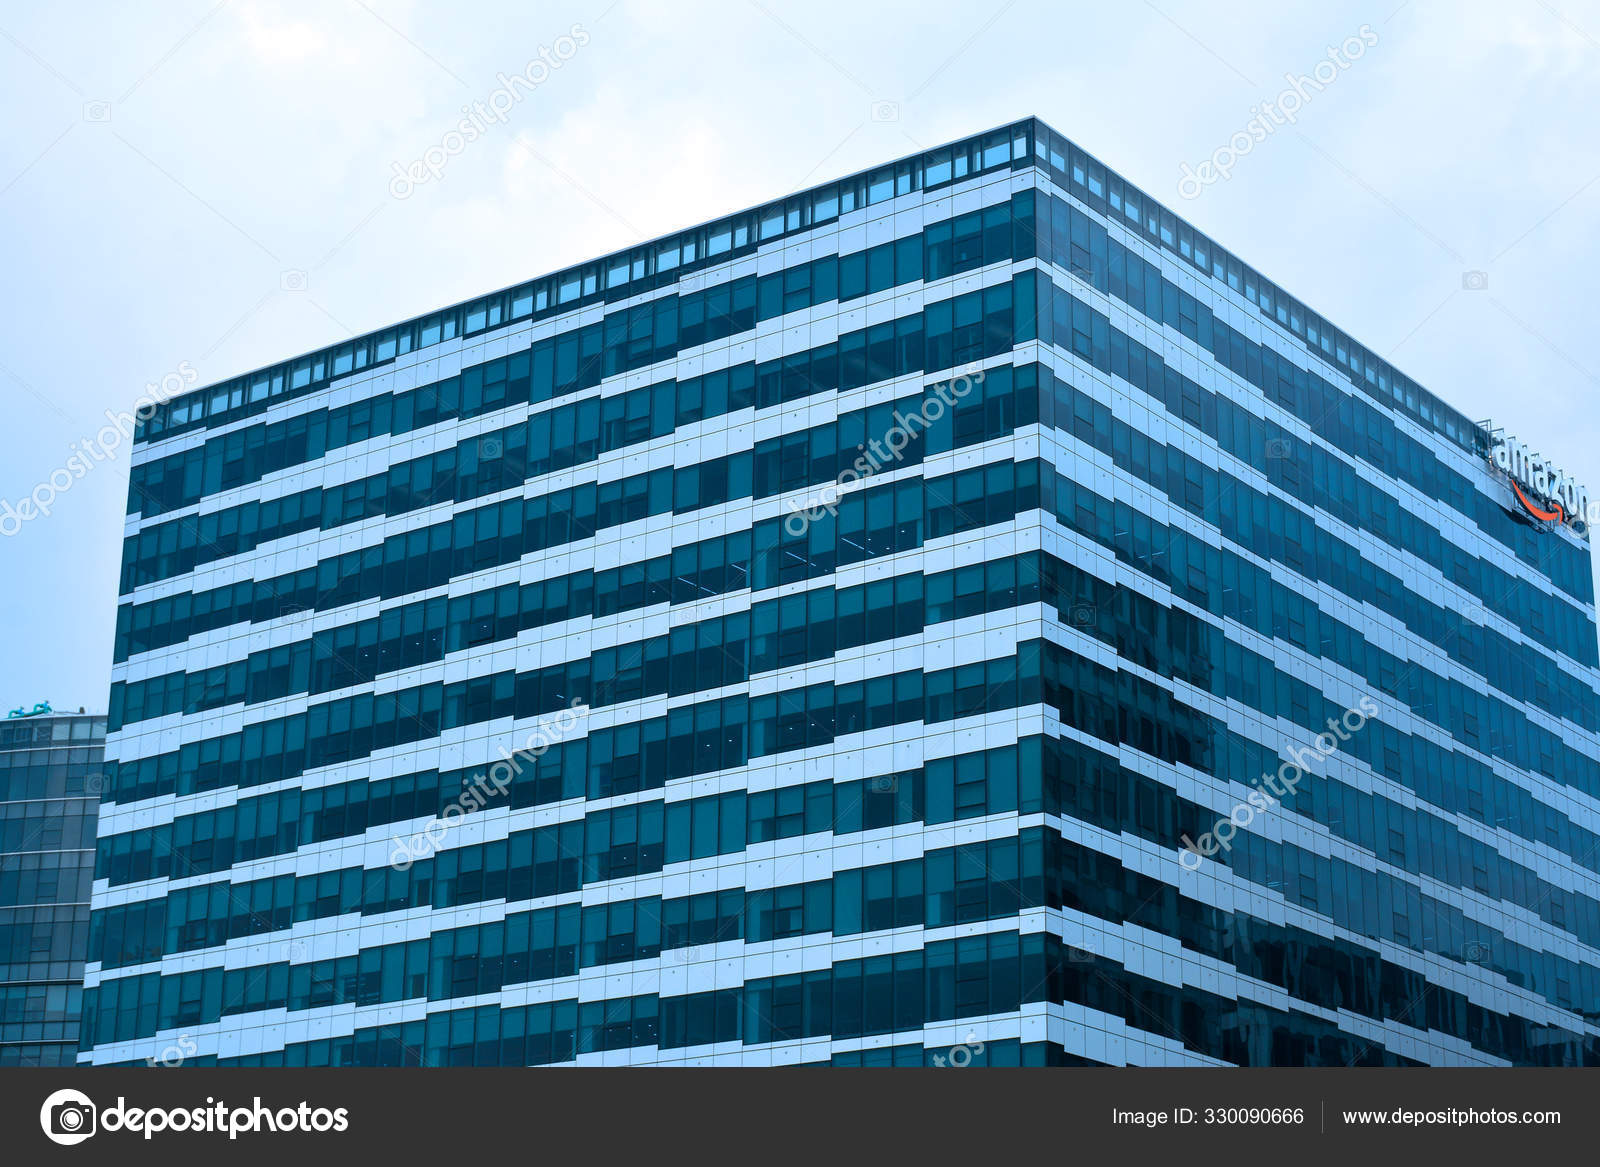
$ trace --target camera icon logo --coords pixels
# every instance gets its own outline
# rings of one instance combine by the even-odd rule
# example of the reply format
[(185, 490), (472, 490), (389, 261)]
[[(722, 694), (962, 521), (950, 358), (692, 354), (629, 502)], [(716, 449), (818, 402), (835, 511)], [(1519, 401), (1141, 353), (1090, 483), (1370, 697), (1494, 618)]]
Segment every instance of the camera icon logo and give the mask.
[(308, 289), (309, 281), (307, 272), (300, 269), (286, 269), (280, 275), (280, 286), (282, 291), (292, 293), (299, 293), (304, 292)]
[(60, 1145), (77, 1145), (97, 1133), (97, 1107), (84, 1093), (73, 1089), (62, 1089), (50, 1094), (43, 1103), (40, 1113), (41, 1128), (48, 1139)]
[(1464, 271), (1462, 277), (1462, 289), (1469, 291), (1482, 291), (1487, 290), (1489, 281), (1488, 273), (1480, 270)]
[(897, 793), (899, 786), (898, 779), (895, 774), (875, 776), (869, 779), (867, 784), (869, 792), (882, 794)]
[(872, 103), (870, 109), (870, 116), (872, 121), (881, 123), (896, 122), (900, 121), (900, 107), (898, 102), (884, 100), (877, 100)]

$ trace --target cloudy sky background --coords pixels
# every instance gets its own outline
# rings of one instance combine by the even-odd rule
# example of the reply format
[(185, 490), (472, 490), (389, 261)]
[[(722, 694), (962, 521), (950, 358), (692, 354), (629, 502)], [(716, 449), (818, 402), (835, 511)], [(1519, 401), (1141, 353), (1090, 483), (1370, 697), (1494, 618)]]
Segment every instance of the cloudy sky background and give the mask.
[[(116, 411), (187, 362), (206, 384), (596, 255), (1029, 114), (1041, 117), (1473, 418), (1492, 417), (1600, 492), (1593, 278), (1600, 265), (1600, 1), (1275, 3), (1192, 0), (1117, 3), (646, 3), (642, 0), (450, 4), (365, 0), (168, 0), (158, 3), (0, 4), (0, 254), (6, 310), (0, 314), (0, 501), (26, 496)], [(53, 513), (0, 540), (0, 709), (49, 698), (59, 708), (105, 708), (127, 479), (126, 449), (59, 495)], [(392, 164), (419, 158), (460, 116), (577, 23), (590, 41), (500, 125), (403, 200), (391, 196)], [(1180, 164), (1209, 158), (1272, 96), (1366, 24), (1378, 42), (1299, 114), (1193, 201), (1177, 197)], [(1463, 287), (1466, 272), (1486, 272), (1487, 287)]]

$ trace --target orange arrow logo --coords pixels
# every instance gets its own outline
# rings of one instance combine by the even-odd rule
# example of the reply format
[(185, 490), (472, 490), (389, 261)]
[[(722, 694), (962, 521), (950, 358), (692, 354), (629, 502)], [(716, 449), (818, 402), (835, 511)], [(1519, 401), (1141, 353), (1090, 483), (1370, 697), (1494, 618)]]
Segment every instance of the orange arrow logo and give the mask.
[(1565, 521), (1565, 515), (1564, 508), (1558, 503), (1554, 504), (1556, 509), (1552, 512), (1543, 510), (1535, 506), (1521, 490), (1513, 479), (1511, 484), (1517, 496), (1529, 513), (1542, 520), (1549, 521)]

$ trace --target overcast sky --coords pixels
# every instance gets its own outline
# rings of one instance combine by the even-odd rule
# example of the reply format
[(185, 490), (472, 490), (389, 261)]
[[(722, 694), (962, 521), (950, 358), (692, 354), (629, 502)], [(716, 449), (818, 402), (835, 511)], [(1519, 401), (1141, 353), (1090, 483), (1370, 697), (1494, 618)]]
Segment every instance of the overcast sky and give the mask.
[[(0, 325), (0, 507), (30, 493), (148, 385), (183, 370), (207, 384), (474, 295), (1028, 114), (1038, 115), (1474, 419), (1492, 417), (1600, 492), (1593, 281), (1600, 264), (1600, 2), (1243, 3), (1239, 0), (879, 4), (748, 2), (407, 3), (394, 0), (183, 0), (32, 5), (0, 2), (0, 266), (6, 282)], [(0, 539), (0, 710), (49, 698), (59, 708), (106, 707), (127, 473), (126, 449), (57, 496), (51, 513)], [(1296, 75), (1308, 75), (1349, 37), (1371, 46), (1198, 197), (1179, 197), (1180, 167), (1210, 158)], [(525, 71), (541, 52), (562, 62), (493, 129), (399, 199), (393, 169), (420, 158), (507, 74)]]

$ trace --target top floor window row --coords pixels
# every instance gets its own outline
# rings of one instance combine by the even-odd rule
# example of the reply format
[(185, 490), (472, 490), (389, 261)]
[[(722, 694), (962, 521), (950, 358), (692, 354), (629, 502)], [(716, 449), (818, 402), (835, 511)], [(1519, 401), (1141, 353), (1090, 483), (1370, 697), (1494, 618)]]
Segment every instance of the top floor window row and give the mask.
[(389, 362), (406, 353), (514, 322), (559, 314), (596, 302), (626, 298), (670, 283), (691, 271), (732, 259), (787, 235), (837, 220), (843, 214), (915, 191), (930, 191), (990, 171), (1037, 166), (1098, 213), (1175, 255), (1209, 278), (1224, 284), (1330, 364), (1341, 369), (1357, 388), (1478, 456), (1486, 452), (1488, 440), (1482, 429), (1082, 150), (1040, 122), (1028, 119), (649, 243), (459, 305), (164, 403), (138, 430), (136, 441), (148, 441), (260, 411), (275, 399), (317, 391), (336, 378)]
[(136, 441), (149, 441), (259, 412), (275, 401), (316, 391), (337, 378), (385, 364), (410, 352), (514, 322), (561, 314), (594, 302), (627, 298), (672, 282), (692, 271), (735, 258), (775, 239), (837, 220), (841, 215), (919, 190), (931, 190), (998, 169), (1033, 165), (1030, 122), (1024, 122), (874, 169), (785, 199), (459, 305), (222, 384), (191, 392), (162, 404), (138, 429)]
[(1476, 456), (1487, 452), (1487, 436), (1480, 427), (1443, 402), (1212, 241), (1166, 208), (1042, 123), (1032, 123), (1035, 160), (1060, 185), (1101, 215), (1178, 257), (1209, 278), (1225, 284), (1269, 319), (1304, 343), (1307, 349), (1341, 370), (1354, 385), (1385, 406), (1400, 411)]

